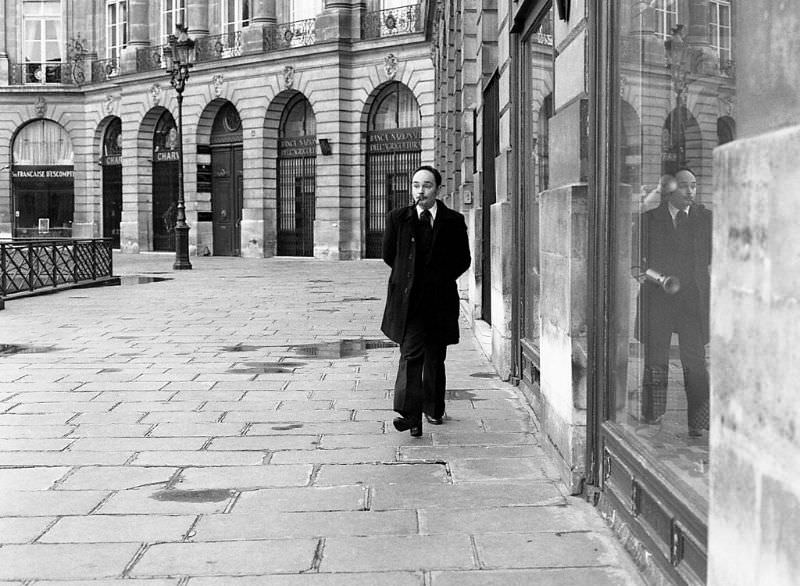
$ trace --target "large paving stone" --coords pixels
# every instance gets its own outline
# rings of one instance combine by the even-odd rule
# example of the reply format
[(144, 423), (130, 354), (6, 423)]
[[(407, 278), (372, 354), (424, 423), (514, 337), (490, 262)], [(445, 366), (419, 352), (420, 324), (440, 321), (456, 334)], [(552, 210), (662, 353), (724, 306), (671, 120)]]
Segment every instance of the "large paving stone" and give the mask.
[(378, 485), (372, 488), (371, 509), (376, 510), (386, 510), (416, 508), (468, 509), (478, 507), (497, 507), (519, 505), (541, 506), (546, 505), (565, 505), (566, 499), (553, 482), (498, 483), (468, 483), (456, 485), (444, 484), (423, 484), (416, 486), (411, 490), (405, 485)]
[(454, 533), (479, 534), (484, 533), (516, 533), (581, 531), (593, 526), (591, 521), (582, 509), (560, 506), (511, 506), (507, 507), (477, 508), (454, 511), (447, 509), (423, 509), (419, 511), (420, 525), (420, 534)]
[(211, 451), (218, 450), (231, 450), (244, 451), (255, 450), (259, 451), (272, 450), (314, 450), (319, 444), (319, 435), (293, 435), (289, 436), (271, 435), (269, 436), (251, 436), (214, 438), (206, 449)]
[(196, 516), (158, 515), (91, 515), (83, 517), (63, 517), (37, 541), (43, 543), (100, 543), (133, 542), (180, 541), (195, 521)]
[[(371, 434), (372, 435), (362, 434), (332, 435), (326, 434), (321, 437), (320, 447), (325, 449), (354, 448), (385, 446), (392, 446), (396, 447), (407, 446), (432, 446), (432, 441), (431, 436), (427, 432), (428, 428), (426, 426), (422, 437), (412, 437), (406, 432), (402, 433), (396, 432), (392, 427), (391, 432), (379, 435)], [(391, 423), (387, 425), (391, 428)]]
[(0, 544), (21, 544), (30, 542), (44, 532), (44, 530), (56, 519), (49, 517), (7, 517), (5, 518), (0, 518)]
[(362, 486), (337, 486), (335, 487), (276, 488), (245, 492), (241, 494), (234, 507), (232, 512), (241, 513), (267, 511), (356, 511), (365, 509), (367, 500), (367, 489)]
[(176, 586), (180, 583), (179, 579), (121, 579), (119, 580), (94, 580), (88, 583), (84, 581), (61, 580), (55, 581), (37, 581), (35, 586)]
[(537, 481), (548, 480), (559, 481), (559, 476), (548, 459), (544, 455), (537, 458), (484, 458), (454, 459), (449, 461), (454, 482), (464, 482), (508, 480), (528, 480)]
[(327, 464), (351, 464), (368, 463), (391, 462), (396, 461), (396, 448), (388, 447), (367, 448), (318, 449), (302, 450), (289, 450), (275, 452), (270, 459), (270, 464), (310, 463)]
[(644, 586), (644, 582), (629, 571), (624, 571), (617, 568), (599, 567), (597, 568), (568, 568), (525, 570), (491, 570), (469, 571), (435, 571), (431, 573), (431, 586), (530, 586), (534, 585), (551, 586), (572, 586), (584, 584), (595, 586)]
[(131, 464), (137, 466), (219, 466), (242, 465), (260, 465), (266, 457), (266, 452), (222, 451), (218, 451), (179, 451), (175, 452), (167, 451), (144, 452), (138, 453)]
[(118, 514), (175, 515), (188, 514), (219, 513), (225, 510), (234, 495), (226, 491), (208, 491), (168, 490), (148, 488), (122, 491), (113, 495), (97, 509), (96, 514)]
[(322, 562), (319, 567), (321, 572), (396, 570), (466, 569), (475, 567), (470, 538), (464, 535), (442, 535), (438, 536), (406, 536), (334, 537), (326, 539)]
[(73, 400), (65, 402), (37, 402), (33, 403), (27, 402), (17, 404), (7, 413), (18, 414), (75, 413), (87, 413), (91, 412), (100, 413), (109, 411), (118, 403), (115, 401), (77, 401)]
[(175, 484), (175, 488), (187, 490), (228, 488), (238, 490), (248, 490), (257, 488), (299, 486), (304, 486), (308, 484), (312, 471), (312, 465), (290, 465), (237, 466), (205, 468), (184, 468)]
[(8, 545), (0, 548), (0, 579), (52, 579), (107, 578), (120, 576), (128, 563), (132, 560), (139, 548), (139, 544), (32, 544), (30, 545)]
[(407, 445), (399, 447), (399, 460), (443, 460), (447, 461), (477, 458), (541, 458), (546, 456), (539, 446), (528, 444), (519, 444), (510, 446), (499, 445), (481, 446), (419, 446)]
[(343, 422), (350, 420), (350, 413), (345, 411), (325, 410), (317, 410), (305, 412), (299, 411), (272, 411), (249, 409), (245, 410), (236, 410), (232, 409), (225, 417), (224, 422), (238, 421), (253, 422)]
[(233, 422), (219, 423), (214, 422), (212, 423), (159, 423), (150, 433), (147, 437), (189, 437), (198, 436), (202, 437), (223, 436), (239, 436), (245, 428), (245, 424)]
[(0, 516), (44, 516), (75, 515), (88, 514), (111, 493), (103, 491), (56, 491), (52, 490), (40, 491), (15, 491), (3, 491), (0, 501)]
[[(262, 586), (267, 583), (271, 586), (424, 586), (424, 578), (421, 572), (382, 572), (378, 573), (307, 573), (300, 575), (277, 575), (250, 577), (225, 577), (224, 582), (226, 586)], [(219, 586), (220, 578), (191, 578), (187, 586)]]
[(315, 480), (315, 486), (330, 486), (354, 484), (402, 484), (406, 486), (416, 486), (430, 483), (439, 484), (447, 482), (447, 472), (445, 466), (441, 464), (354, 464), (350, 465), (326, 464), (321, 466)]
[(378, 434), (383, 432), (383, 426), (378, 422), (360, 422), (347, 421), (343, 422), (317, 422), (299, 423), (297, 427), (289, 427), (284, 423), (254, 423), (247, 432), (247, 436), (285, 434), (301, 434), (305, 435), (312, 434), (341, 435), (364, 434)]
[[(73, 438), (92, 437), (144, 437), (153, 427), (152, 425), (123, 422), (116, 422), (110, 421), (107, 423), (100, 424), (94, 423), (81, 423), (70, 433), (69, 437)], [(131, 418), (132, 421), (139, 418)]]
[(0, 469), (0, 490), (3, 493), (10, 490), (43, 490), (49, 489), (55, 482), (64, 476), (71, 469), (68, 467), (33, 467), (29, 468), (6, 468)]
[(197, 543), (181, 543), (157, 544), (150, 547), (133, 567), (130, 573), (133, 577), (166, 576), (181, 574), (196, 576), (217, 576), (301, 572), (311, 568), (318, 542), (316, 539), (303, 539), (291, 540), (276, 540)]
[(139, 486), (160, 483), (166, 484), (178, 469), (169, 467), (104, 466), (79, 467), (59, 485), (59, 489), (70, 490), (95, 489), (110, 490), (117, 490), (130, 489)]
[(368, 511), (326, 511), (322, 512), (307, 512), (235, 513), (219, 515), (204, 515), (194, 529), (193, 541), (207, 541), (315, 537), (381, 535), (412, 535), (417, 533), (417, 517), (415, 511), (372, 512)]
[(134, 451), (118, 452), (70, 452), (12, 452), (0, 453), (0, 466), (70, 466), (93, 465), (122, 465), (133, 456)]
[(120, 438), (80, 438), (71, 447), (71, 451), (157, 451), (200, 450), (206, 442), (206, 438), (199, 437), (194, 438)]
[(619, 563), (619, 559), (609, 546), (611, 542), (595, 533), (585, 532), (558, 532), (556, 533), (498, 534), (475, 535), (475, 540), (478, 556), (483, 567), (493, 569), (507, 568), (584, 567), (593, 567), (611, 565)]
[(47, 425), (29, 426), (25, 427), (0, 425), (0, 438), (14, 439), (35, 438), (60, 438), (66, 436), (75, 428), (71, 425)]

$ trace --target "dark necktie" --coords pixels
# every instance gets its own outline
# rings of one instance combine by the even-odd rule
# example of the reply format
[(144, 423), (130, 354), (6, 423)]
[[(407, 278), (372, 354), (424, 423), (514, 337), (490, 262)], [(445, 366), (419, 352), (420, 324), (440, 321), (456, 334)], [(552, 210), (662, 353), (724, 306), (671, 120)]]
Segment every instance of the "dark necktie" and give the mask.
[(676, 228), (677, 228), (681, 227), (688, 218), (688, 216), (687, 212), (683, 210), (679, 210), (676, 215)]
[(422, 241), (422, 243), (425, 248), (429, 248), (431, 243), (433, 229), (432, 226), (432, 216), (430, 210), (424, 209), (421, 213), (419, 218), (420, 222), (420, 234)]

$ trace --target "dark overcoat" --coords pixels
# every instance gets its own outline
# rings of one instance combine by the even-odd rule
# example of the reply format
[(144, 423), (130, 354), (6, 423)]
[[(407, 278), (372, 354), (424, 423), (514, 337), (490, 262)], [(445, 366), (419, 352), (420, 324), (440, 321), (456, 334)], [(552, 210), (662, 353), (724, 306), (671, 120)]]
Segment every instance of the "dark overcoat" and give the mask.
[[(412, 289), (415, 285), (415, 275), (425, 274), (423, 303), (433, 322), (429, 330), (437, 335), (442, 344), (456, 344), (459, 339), (459, 313), (460, 305), (456, 279), (469, 268), (471, 259), (465, 219), (463, 215), (446, 207), (441, 200), (437, 200), (437, 213), (434, 223), (431, 249), (426, 258), (418, 258), (415, 231), (417, 213), (414, 205), (392, 210), (387, 217), (382, 249), (383, 260), (392, 268), (388, 286), (387, 298), (381, 328), (388, 338), (398, 343), (402, 342), (408, 317)], [(423, 271), (415, 270), (420, 262), (426, 263)]]
[(680, 276), (681, 290), (677, 295), (669, 295), (656, 284), (646, 281), (641, 286), (637, 319), (637, 338), (641, 335), (639, 328), (666, 327), (670, 322), (670, 310), (699, 312), (702, 341), (707, 344), (709, 337), (710, 281), (709, 267), (711, 262), (712, 232), (712, 212), (701, 205), (693, 205), (687, 218), (691, 242), (690, 253), (692, 262), (688, 266), (680, 253), (676, 233), (667, 203), (662, 203), (659, 207), (645, 212), (641, 218), (640, 254), (642, 270), (652, 268), (666, 275)]

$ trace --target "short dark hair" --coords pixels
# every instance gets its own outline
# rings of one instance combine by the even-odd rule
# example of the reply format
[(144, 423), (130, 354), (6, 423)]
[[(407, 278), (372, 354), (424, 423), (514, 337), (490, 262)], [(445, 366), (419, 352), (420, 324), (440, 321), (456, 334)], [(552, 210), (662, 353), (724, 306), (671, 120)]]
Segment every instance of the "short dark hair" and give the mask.
[(434, 177), (435, 182), (438, 189), (442, 184), (442, 178), (440, 172), (434, 167), (430, 165), (421, 165), (413, 172), (412, 177), (419, 171), (424, 170), (430, 172)]
[(695, 178), (697, 178), (697, 174), (690, 167), (686, 166), (680, 166), (682, 167), (678, 168), (674, 175), (677, 176), (678, 173), (682, 171), (690, 172)]

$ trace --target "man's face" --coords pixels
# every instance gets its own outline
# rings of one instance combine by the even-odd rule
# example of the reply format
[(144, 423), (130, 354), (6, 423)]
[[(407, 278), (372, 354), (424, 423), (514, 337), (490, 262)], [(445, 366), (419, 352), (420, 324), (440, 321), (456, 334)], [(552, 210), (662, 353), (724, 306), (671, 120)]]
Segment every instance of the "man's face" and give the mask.
[(696, 179), (694, 175), (689, 171), (684, 170), (678, 172), (675, 177), (677, 184), (677, 188), (669, 195), (669, 200), (672, 205), (679, 209), (683, 209), (695, 202), (697, 188)]
[(415, 205), (419, 205), (426, 209), (430, 209), (434, 204), (440, 188), (436, 184), (434, 176), (430, 171), (422, 169), (416, 172), (412, 179), (412, 195)]

